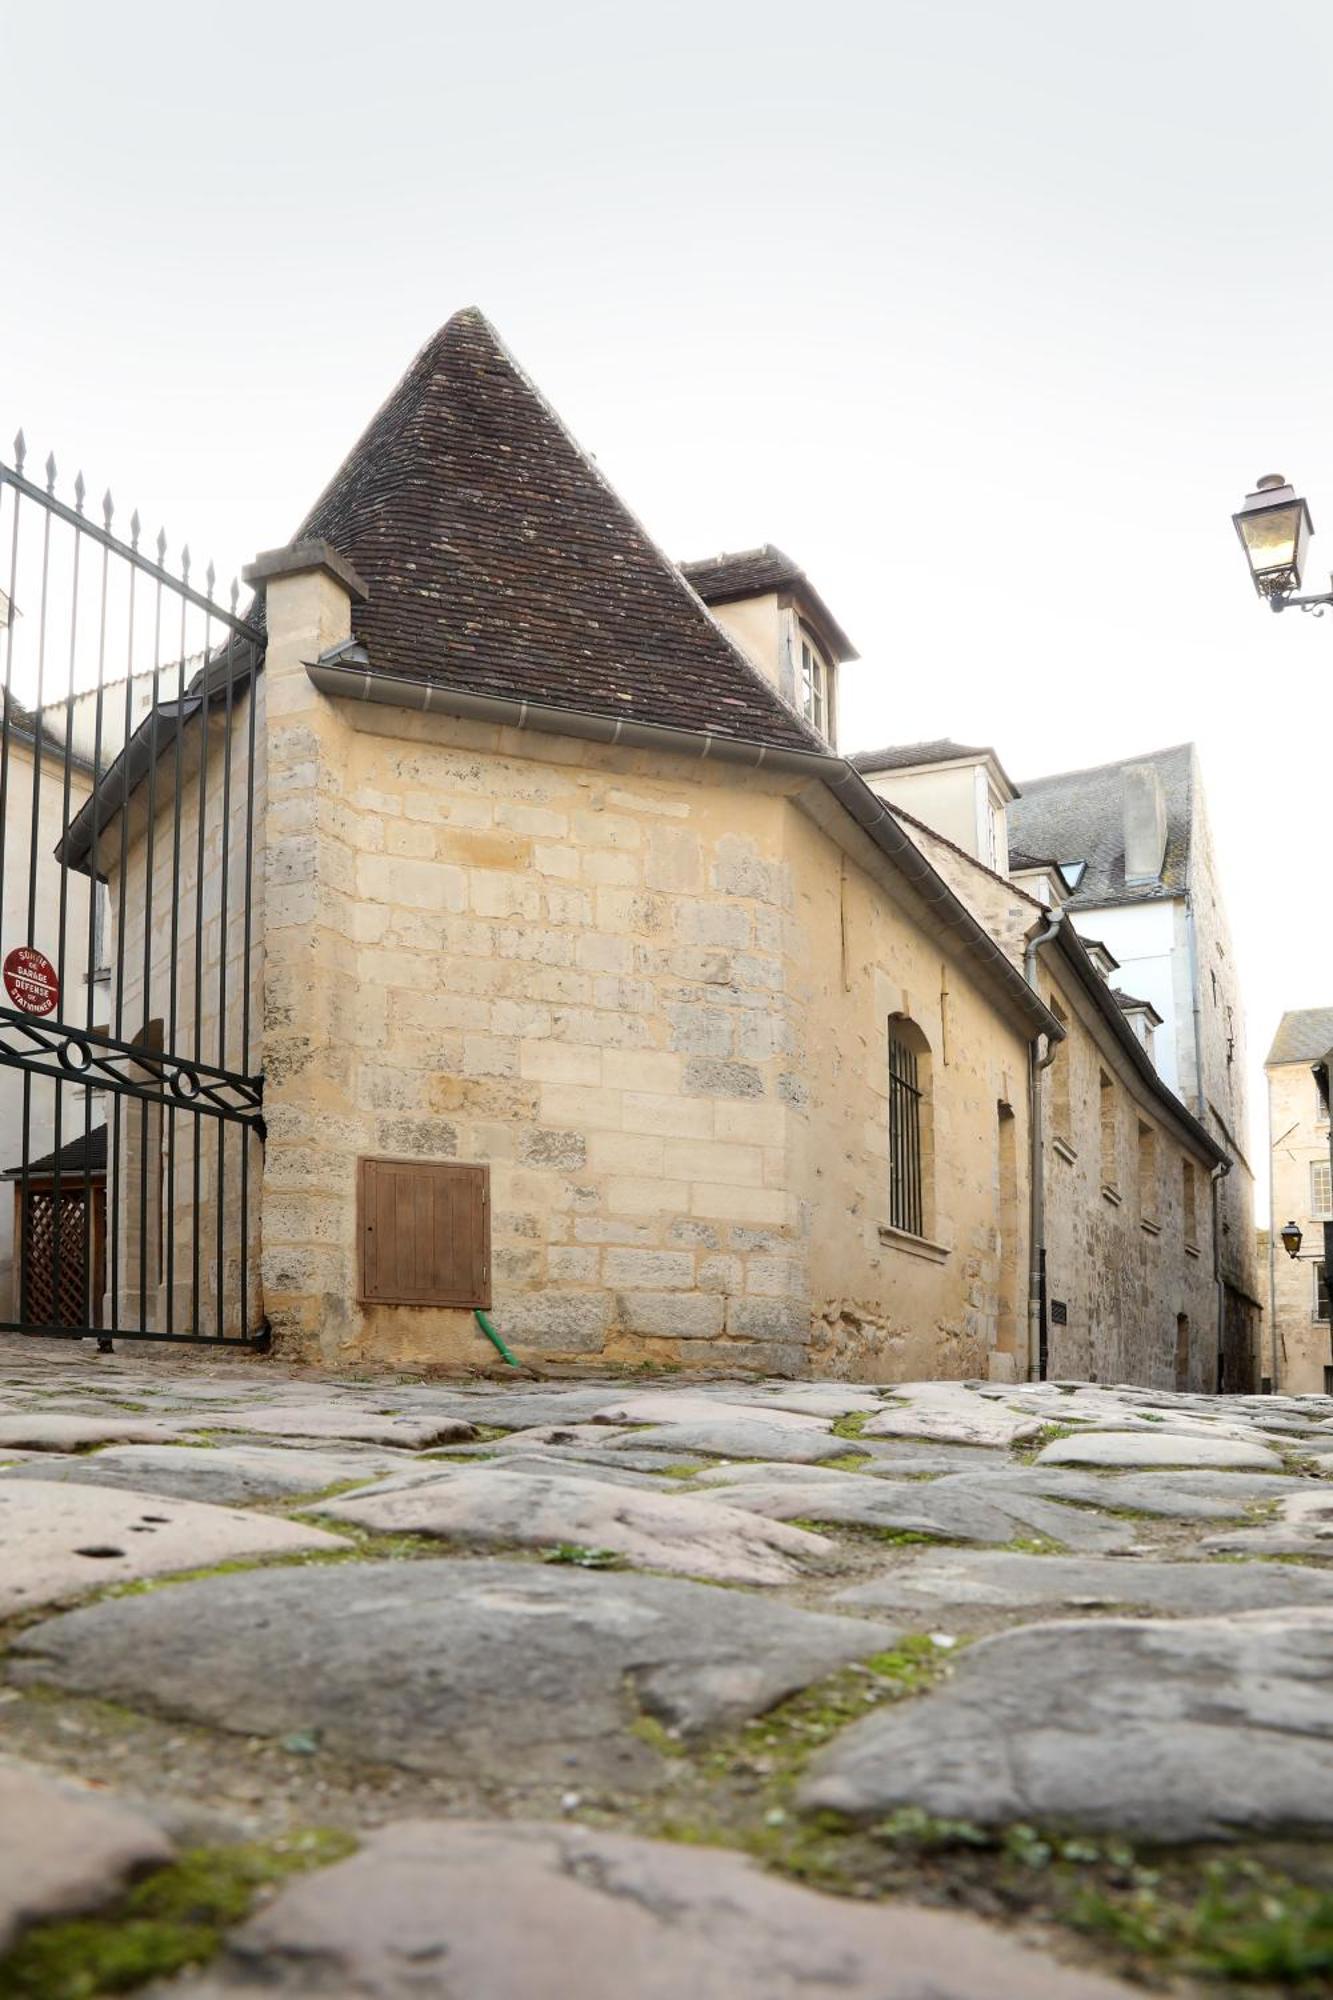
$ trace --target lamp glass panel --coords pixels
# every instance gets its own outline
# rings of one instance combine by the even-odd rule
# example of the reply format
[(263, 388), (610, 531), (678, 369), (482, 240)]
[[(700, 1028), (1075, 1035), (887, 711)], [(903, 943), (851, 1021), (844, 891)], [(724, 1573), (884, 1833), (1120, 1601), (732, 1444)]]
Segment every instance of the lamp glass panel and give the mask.
[(1290, 571), (1295, 567), (1301, 538), (1302, 503), (1296, 501), (1289, 504), (1241, 515), (1239, 525), (1253, 572), (1258, 576), (1274, 571)]

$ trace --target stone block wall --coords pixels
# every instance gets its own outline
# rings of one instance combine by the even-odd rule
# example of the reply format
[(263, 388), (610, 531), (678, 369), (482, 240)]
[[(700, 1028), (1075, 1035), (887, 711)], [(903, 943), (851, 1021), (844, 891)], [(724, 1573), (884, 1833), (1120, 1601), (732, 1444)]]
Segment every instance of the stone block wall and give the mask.
[[(310, 624), (289, 673), (270, 645), (270, 792), (266, 977), (264, 1274), (267, 1309), (286, 1348), (328, 1360), (483, 1366), (491, 1357), (468, 1311), (361, 1304), (357, 1299), (355, 1161), (366, 1153), (486, 1163), (491, 1175), (495, 1323), (519, 1353), (566, 1366), (640, 1364), (875, 1375), (983, 1369), (999, 1316), (997, 1098), (1017, 1093), (1025, 1046), (891, 896), (892, 872), (874, 849), (851, 861), (797, 799), (801, 780), (317, 696), (296, 664), (314, 645)], [(941, 1213), (954, 1237), (941, 1258), (886, 1249), (878, 1231), (887, 1218), (886, 1012), (915, 994), (936, 1035), (956, 1037), (937, 1069)]]
[[(1049, 1324), (1050, 1375), (1209, 1392), (1216, 1388), (1217, 1296), (1214, 1284), (1210, 1162), (1192, 1149), (1145, 1092), (1128, 1063), (1097, 1028), (1086, 996), (1043, 955), (1041, 993), (1066, 1021), (1068, 1035), (1044, 1077), (1046, 1161), (1045, 1227), (1048, 1300), (1066, 1304), (1067, 1324)], [(1192, 1167), (1192, 1221), (1187, 1212), (1185, 1163)]]

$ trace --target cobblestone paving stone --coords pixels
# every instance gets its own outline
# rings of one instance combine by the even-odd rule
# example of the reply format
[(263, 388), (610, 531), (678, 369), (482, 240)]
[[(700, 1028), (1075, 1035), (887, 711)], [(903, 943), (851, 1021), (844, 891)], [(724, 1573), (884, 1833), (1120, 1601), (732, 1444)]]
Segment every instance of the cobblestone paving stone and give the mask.
[[(331, 1379), (253, 1359), (0, 1342), (0, 1951), (2, 2000), (63, 2000), (110, 1990), (222, 2000), (253, 1992), (488, 1999), (813, 2000), (1107, 2000), (1134, 1992), (1324, 1993), (1333, 1982), (1333, 1408), (1329, 1398), (1210, 1398), (1104, 1385), (868, 1384), (699, 1381)], [(194, 1911), (195, 1879), (249, 1887)]]

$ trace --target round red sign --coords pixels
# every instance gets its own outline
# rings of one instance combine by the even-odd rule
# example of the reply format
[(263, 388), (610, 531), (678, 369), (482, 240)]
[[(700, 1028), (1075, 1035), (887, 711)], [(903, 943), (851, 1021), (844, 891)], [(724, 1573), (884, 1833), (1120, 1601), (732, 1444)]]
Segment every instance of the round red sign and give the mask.
[(36, 1015), (51, 1014), (58, 1005), (60, 990), (56, 971), (44, 954), (27, 945), (12, 949), (5, 958), (3, 966), (4, 985), (11, 1001), (19, 1010)]

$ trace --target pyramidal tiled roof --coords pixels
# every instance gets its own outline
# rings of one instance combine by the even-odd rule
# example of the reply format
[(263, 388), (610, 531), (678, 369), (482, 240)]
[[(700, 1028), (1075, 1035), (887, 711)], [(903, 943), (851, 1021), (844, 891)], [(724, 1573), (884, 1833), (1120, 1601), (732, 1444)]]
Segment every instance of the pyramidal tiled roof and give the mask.
[(372, 671), (463, 686), (466, 690), (811, 751), (827, 748), (730, 641), (571, 436), (477, 310), (458, 312), (424, 348), (310, 512), (296, 539), (322, 538), (350, 560), (369, 588), (368, 600), (354, 611), (354, 634), (368, 650)]

